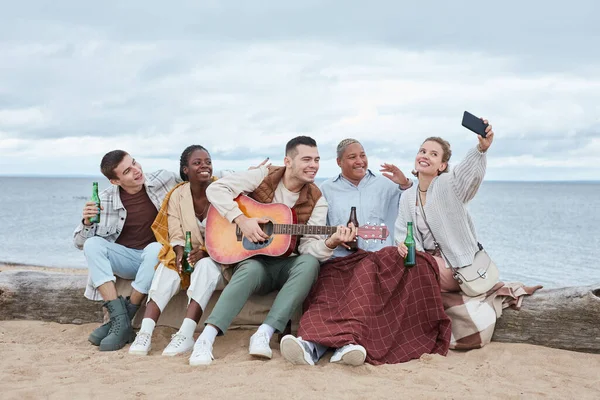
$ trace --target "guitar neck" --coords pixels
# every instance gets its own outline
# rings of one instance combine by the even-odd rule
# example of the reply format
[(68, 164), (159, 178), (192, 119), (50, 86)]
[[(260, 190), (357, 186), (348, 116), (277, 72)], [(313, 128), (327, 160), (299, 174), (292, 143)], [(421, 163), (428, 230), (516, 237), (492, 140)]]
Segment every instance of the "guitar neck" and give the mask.
[(311, 225), (289, 224), (274, 224), (273, 227), (274, 228), (273, 233), (276, 234), (299, 235), (330, 235), (336, 232), (337, 227), (333, 226), (317, 226)]

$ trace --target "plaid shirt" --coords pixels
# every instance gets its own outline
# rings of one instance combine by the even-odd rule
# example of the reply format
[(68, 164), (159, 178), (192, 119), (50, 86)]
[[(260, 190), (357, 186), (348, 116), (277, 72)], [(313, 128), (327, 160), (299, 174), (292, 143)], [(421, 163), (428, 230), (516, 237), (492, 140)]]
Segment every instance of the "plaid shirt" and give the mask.
[[(84, 242), (89, 238), (95, 236), (99, 236), (104, 238), (110, 242), (115, 242), (119, 236), (123, 228), (127, 214), (127, 212), (121, 201), (120, 197), (119, 186), (111, 185), (110, 187), (102, 191), (99, 195), (102, 208), (100, 212), (100, 223), (87, 226), (82, 223), (75, 229), (74, 236), (74, 244), (78, 249), (83, 249)], [(146, 180), (144, 184), (149, 198), (158, 210), (160, 209), (162, 202), (167, 193), (181, 180), (178, 174), (164, 170), (159, 170), (152, 173), (146, 174)]]

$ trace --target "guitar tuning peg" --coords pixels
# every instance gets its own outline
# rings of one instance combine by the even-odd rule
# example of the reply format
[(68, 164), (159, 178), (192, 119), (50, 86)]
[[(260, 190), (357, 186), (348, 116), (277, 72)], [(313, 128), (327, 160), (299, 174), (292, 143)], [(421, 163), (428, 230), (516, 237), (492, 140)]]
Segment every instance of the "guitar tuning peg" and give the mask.
[(385, 223), (381, 223), (380, 226), (385, 226)]
[(370, 224), (368, 220), (366, 223), (366, 225), (369, 225)]

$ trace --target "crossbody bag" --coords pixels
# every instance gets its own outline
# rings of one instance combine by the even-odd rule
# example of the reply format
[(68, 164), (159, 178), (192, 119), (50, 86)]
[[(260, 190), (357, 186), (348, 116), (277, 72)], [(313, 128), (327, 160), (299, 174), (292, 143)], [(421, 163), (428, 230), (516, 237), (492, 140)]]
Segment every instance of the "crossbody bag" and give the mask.
[(480, 243), (478, 242), (479, 249), (476, 253), (472, 264), (458, 268), (452, 267), (435, 237), (433, 232), (428, 224), (425, 212), (417, 189), (417, 202), (420, 208), (423, 218), (427, 227), (431, 233), (436, 249), (440, 252), (449, 264), (453, 272), (453, 277), (458, 283), (462, 292), (471, 297), (477, 296), (485, 293), (491, 289), (499, 280), (499, 272), (497, 266), (491, 259)]

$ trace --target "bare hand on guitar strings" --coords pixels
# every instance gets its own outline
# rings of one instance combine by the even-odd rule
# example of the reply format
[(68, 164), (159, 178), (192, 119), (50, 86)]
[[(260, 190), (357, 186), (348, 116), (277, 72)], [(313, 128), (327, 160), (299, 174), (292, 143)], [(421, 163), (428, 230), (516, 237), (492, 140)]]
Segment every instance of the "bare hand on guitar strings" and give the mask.
[(260, 228), (259, 224), (269, 223), (269, 219), (259, 218), (249, 218), (242, 214), (234, 219), (234, 221), (238, 226), (242, 232), (245, 237), (255, 243), (265, 241), (270, 237)]

